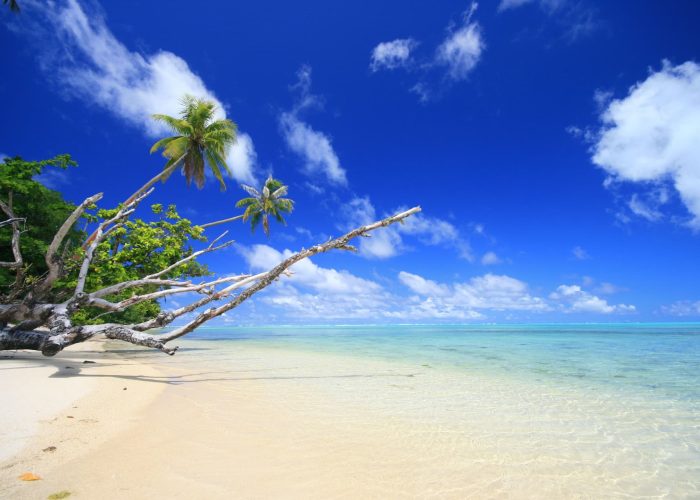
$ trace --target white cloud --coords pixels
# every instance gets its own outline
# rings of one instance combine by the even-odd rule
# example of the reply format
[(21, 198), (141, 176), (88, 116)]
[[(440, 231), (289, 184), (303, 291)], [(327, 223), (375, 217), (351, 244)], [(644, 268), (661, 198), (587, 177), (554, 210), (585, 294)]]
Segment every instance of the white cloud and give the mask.
[(281, 113), (279, 118), (280, 129), (287, 145), (290, 149), (304, 160), (304, 173), (315, 178), (320, 175), (332, 184), (343, 186), (347, 185), (346, 171), (341, 165), (339, 158), (332, 145), (331, 139), (325, 133), (315, 130), (300, 118), (300, 113), (304, 110), (322, 105), (322, 98), (311, 93), (311, 67), (304, 65), (297, 71), (297, 81), (291, 88), (298, 93), (297, 101), (291, 111)]
[(451, 284), (440, 284), (417, 275), (403, 271), (399, 273), (399, 280), (412, 291), (422, 297), (413, 306), (429, 303), (431, 309), (444, 312), (448, 311), (477, 312), (481, 310), (512, 311), (546, 311), (551, 308), (544, 300), (529, 293), (527, 284), (509, 276), (489, 274), (472, 278), (468, 282)]
[[(34, 4), (32, 15), (41, 16), (52, 25), (44, 29), (45, 40), (42, 47), (56, 51), (44, 58), (44, 66), (64, 87), (69, 94), (91, 101), (129, 123), (138, 127), (148, 136), (153, 138), (160, 137), (170, 132), (163, 124), (152, 120), (151, 115), (157, 113), (175, 115), (179, 112), (181, 99), (186, 93), (218, 104), (218, 119), (226, 116), (224, 107), (199, 76), (191, 70), (186, 61), (172, 52), (162, 51), (147, 55), (131, 51), (113, 35), (107, 26), (103, 17), (97, 13), (87, 14), (77, 0), (67, 0), (39, 6)], [(249, 135), (240, 134), (241, 140), (247, 145), (232, 148), (227, 158), (236, 180), (251, 182), (254, 163), (250, 163), (250, 156), (241, 153), (241, 149), (247, 151), (253, 146)]]
[[(592, 161), (607, 171), (614, 180), (638, 183), (644, 186), (669, 182), (674, 186), (691, 215), (690, 226), (696, 230), (700, 230), (700, 142), (697, 138), (697, 132), (700, 128), (700, 65), (690, 61), (677, 66), (664, 62), (662, 69), (649, 75), (647, 79), (631, 87), (626, 98), (611, 101), (601, 115), (603, 125), (599, 133), (599, 138), (594, 147)], [(638, 215), (657, 218), (654, 212), (646, 211), (636, 202), (631, 208)]]
[(299, 119), (296, 113), (285, 112), (280, 115), (280, 124), (284, 138), (289, 148), (303, 158), (305, 171), (309, 175), (314, 176), (320, 174), (333, 184), (342, 185), (347, 185), (346, 171), (342, 167), (329, 137), (323, 133), (315, 130)]
[(640, 197), (638, 193), (634, 193), (628, 203), (628, 208), (636, 215), (650, 221), (658, 221), (664, 216), (656, 207), (651, 206)]
[(672, 304), (661, 308), (661, 313), (674, 316), (700, 316), (700, 300), (696, 301), (678, 301)]
[[(363, 238), (359, 243), (360, 255), (370, 258), (382, 259), (392, 257), (405, 251), (406, 247), (404, 236), (414, 237), (423, 244), (433, 246), (444, 246), (456, 249), (460, 256), (468, 260), (472, 260), (471, 250), (467, 241), (463, 239), (455, 226), (444, 220), (419, 214), (417, 214), (405, 220), (403, 224), (399, 224), (379, 229), (373, 232), (370, 238)], [(368, 197), (356, 197), (342, 207), (343, 215), (346, 220), (346, 227), (354, 227), (374, 222), (380, 218)], [(396, 213), (406, 210), (405, 207), (400, 207), (391, 212)]]
[(399, 274), (399, 280), (412, 291), (420, 295), (426, 296), (441, 297), (449, 295), (450, 292), (449, 287), (437, 283), (431, 280), (426, 279), (421, 276), (402, 271)]
[(417, 46), (417, 42), (409, 37), (405, 39), (398, 39), (388, 42), (379, 43), (372, 51), (371, 57), (370, 68), (375, 72), (382, 69), (393, 69), (405, 66), (409, 63), (412, 50)]
[(487, 252), (482, 256), (481, 261), (482, 265), (496, 265), (502, 263), (502, 262), (501, 258), (494, 252), (491, 251)]
[(636, 311), (635, 306), (623, 304), (611, 305), (607, 301), (585, 291), (579, 285), (561, 285), (550, 295), (550, 299), (558, 301), (564, 306), (566, 312), (582, 312), (607, 314), (616, 313), (627, 313)]
[(478, 62), (485, 47), (479, 23), (471, 19), (478, 5), (475, 1), (464, 15), (463, 23), (458, 29), (451, 31), (447, 37), (438, 48), (436, 54), (436, 62), (448, 66), (448, 76), (454, 80), (461, 80), (465, 79)]
[[(554, 311), (608, 314), (616, 312), (633, 312), (636, 308), (624, 304), (613, 305), (584, 291), (576, 285), (560, 286), (547, 300), (532, 293), (526, 283), (506, 275), (487, 274), (474, 277), (464, 282), (440, 283), (417, 274), (401, 271), (397, 279), (411, 295), (390, 292), (377, 282), (357, 276), (348, 271), (322, 267), (307, 258), (292, 267), (293, 276), (283, 278), (271, 288), (255, 298), (270, 307), (269, 314), (275, 317), (277, 307), (286, 317), (319, 320), (348, 318), (376, 321), (409, 320), (474, 320), (500, 313), (544, 313)], [(279, 251), (267, 245), (254, 245), (249, 247), (239, 247), (240, 252), (253, 272), (270, 269), (293, 253), (289, 250)]]
[(239, 132), (236, 143), (231, 148), (228, 155), (227, 162), (232, 171), (234, 178), (238, 181), (254, 185), (258, 183), (255, 174), (257, 167), (257, 156), (252, 139), (248, 134)]
[[(267, 305), (283, 309), (287, 315), (300, 318), (318, 319), (361, 318), (366, 319), (384, 317), (386, 312), (397, 307), (398, 301), (375, 282), (354, 275), (348, 271), (318, 266), (311, 259), (305, 259), (292, 266), (292, 276), (283, 278), (268, 292), (259, 298)], [(241, 247), (240, 251), (252, 271), (263, 271), (271, 268), (293, 253), (289, 250), (279, 251), (267, 245), (254, 245), (250, 247)]]
[(572, 249), (572, 255), (578, 260), (586, 260), (590, 259), (590, 255), (589, 254), (586, 250), (579, 246), (577, 246)]

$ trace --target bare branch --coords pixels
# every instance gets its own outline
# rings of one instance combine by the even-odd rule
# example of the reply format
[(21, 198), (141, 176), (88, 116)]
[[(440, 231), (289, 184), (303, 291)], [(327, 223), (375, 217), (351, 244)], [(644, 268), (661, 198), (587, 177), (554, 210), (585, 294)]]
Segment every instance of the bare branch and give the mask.
[(13, 262), (0, 262), (0, 267), (17, 269), (18, 279), (20, 278), (20, 274), (23, 264), (23, 260), (20, 248), (20, 235), (21, 237), (19, 222), (24, 220), (24, 219), (16, 217), (11, 207), (4, 202), (0, 200), (0, 208), (9, 218), (13, 233), (11, 243), (14, 260)]
[(169, 324), (177, 318), (183, 315), (191, 312), (209, 303), (228, 297), (232, 291), (247, 285), (264, 277), (268, 272), (264, 272), (253, 276), (245, 275), (238, 276), (239, 281), (223, 289), (186, 306), (181, 307), (177, 309), (161, 313), (155, 318), (132, 326), (132, 329), (139, 331), (144, 331), (165, 326)]
[[(149, 194), (153, 189), (152, 187), (158, 180), (165, 179), (174, 172), (175, 169), (179, 166), (186, 155), (183, 154), (181, 157), (170, 166), (152, 178), (131, 195), (123, 204), (125, 206), (129, 206), (136, 202)], [(98, 235), (96, 229), (86, 240), (83, 244), (83, 249), (87, 249), (88, 247)]]
[(231, 222), (242, 219), (244, 215), (239, 215), (233, 217), (216, 221), (204, 224), (198, 226), (204, 229), (214, 226), (226, 223)]
[(342, 236), (324, 243), (299, 252), (284, 260), (253, 285), (242, 292), (229, 302), (217, 308), (211, 308), (201, 313), (191, 321), (185, 325), (159, 337), (166, 341), (170, 341), (189, 333), (207, 321), (237, 307), (250, 297), (268, 286), (294, 264), (304, 259), (320, 253), (328, 252), (329, 250), (347, 247), (349, 241), (370, 231), (396, 223), (420, 211), (421, 207), (415, 207), (406, 211), (365, 226), (360, 227), (349, 232)]
[(206, 282), (196, 285), (187, 286), (162, 290), (141, 295), (135, 295), (129, 298), (116, 303), (111, 302), (95, 296), (91, 294), (88, 298), (88, 304), (114, 312), (123, 310), (133, 305), (150, 300), (154, 300), (171, 295), (186, 293), (204, 293), (208, 295), (215, 293), (215, 287), (220, 284), (235, 281), (240, 281), (242, 278), (238, 276), (232, 276), (218, 279), (210, 282)]
[(95, 236), (91, 243), (87, 246), (86, 254), (80, 269), (74, 295), (76, 297), (84, 292), (85, 285), (90, 265), (92, 261), (95, 250), (108, 234), (116, 228), (118, 224), (130, 216), (141, 201), (153, 192), (153, 188), (141, 194), (128, 204), (119, 209), (115, 216), (108, 220), (104, 221), (100, 224), (95, 232)]
[(48, 273), (44, 279), (35, 287), (35, 292), (36, 296), (40, 296), (52, 287), (55, 280), (59, 278), (62, 271), (62, 260), (58, 253), (61, 246), (66, 236), (75, 223), (82, 215), (87, 208), (98, 201), (103, 198), (103, 193), (98, 193), (85, 199), (71, 214), (66, 220), (55, 235), (45, 255), (45, 260), (48, 267)]
[(162, 270), (146, 277), (146, 279), (150, 279), (157, 278), (185, 263), (203, 254), (219, 250), (227, 247), (233, 244), (234, 240), (228, 241), (218, 246), (214, 246), (216, 242), (225, 236), (228, 232), (227, 230), (218, 237), (205, 249), (195, 252)]
[(185, 287), (193, 285), (191, 281), (172, 280), (162, 279), (145, 279), (133, 280), (115, 284), (96, 291), (89, 294), (89, 299), (99, 298), (118, 293), (126, 289), (143, 286), (151, 285), (169, 287)]

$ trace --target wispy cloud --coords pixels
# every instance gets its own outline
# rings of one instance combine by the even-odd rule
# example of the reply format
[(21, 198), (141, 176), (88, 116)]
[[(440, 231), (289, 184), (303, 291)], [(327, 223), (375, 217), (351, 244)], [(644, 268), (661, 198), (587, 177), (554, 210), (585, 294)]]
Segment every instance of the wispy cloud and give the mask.
[(590, 259), (590, 256), (588, 252), (583, 248), (579, 246), (577, 246), (572, 249), (572, 253), (573, 257), (577, 260), (586, 260)]
[[(370, 68), (375, 72), (385, 68), (390, 70), (401, 68), (416, 71), (420, 79), (408, 89), (417, 96), (420, 102), (426, 103), (440, 95), (444, 90), (456, 82), (465, 80), (477, 65), (486, 47), (481, 26), (473, 17), (479, 5), (473, 1), (458, 23), (452, 23), (447, 29), (447, 34), (431, 55), (421, 57), (412, 57), (419, 43), (412, 38), (398, 39), (378, 44), (372, 51), (370, 59)], [(438, 75), (438, 82), (431, 82)]]
[(700, 143), (697, 139), (697, 132), (700, 128), (700, 65), (691, 61), (675, 66), (665, 61), (659, 71), (653, 72), (643, 81), (632, 86), (625, 98), (612, 100), (603, 111), (600, 117), (602, 125), (598, 133), (598, 138), (593, 148), (592, 161), (610, 174), (607, 184), (612, 185), (615, 181), (635, 183), (644, 188), (651, 187), (659, 196), (646, 197), (646, 202), (639, 195), (630, 199), (628, 206), (632, 213), (648, 220), (660, 220), (662, 215), (659, 209), (669, 198), (663, 191), (664, 186), (672, 186), (677, 191), (691, 216), (688, 224), (695, 230), (700, 230)]
[(381, 69), (394, 69), (407, 66), (410, 61), (412, 51), (419, 43), (409, 37), (405, 39), (398, 39), (388, 42), (383, 42), (374, 47), (371, 54), (370, 68), (375, 72)]
[[(187, 94), (217, 102), (219, 119), (226, 116), (225, 108), (203, 81), (189, 66), (186, 61), (172, 52), (161, 50), (152, 54), (144, 54), (130, 50), (113, 35), (101, 13), (94, 11), (87, 12), (77, 0), (47, 2), (27, 2), (26, 14), (36, 21), (30, 30), (39, 48), (42, 68), (56, 79), (67, 96), (94, 103), (130, 124), (139, 128), (150, 138), (159, 137), (169, 132), (164, 125), (151, 119), (152, 114), (161, 113), (174, 115), (178, 113), (182, 96)], [(231, 149), (227, 158), (235, 179), (250, 182), (254, 181), (255, 155), (250, 136), (241, 132), (240, 142)]]
[(455, 29), (450, 29), (446, 38), (437, 49), (435, 59), (437, 63), (448, 67), (448, 76), (455, 81), (464, 80), (478, 63), (485, 48), (485, 44), (482, 34), (482, 30), (478, 22), (472, 20), (478, 5), (475, 1), (464, 15), (462, 23)]
[(672, 304), (661, 307), (660, 312), (663, 314), (672, 316), (685, 317), (691, 316), (700, 317), (700, 300), (696, 301), (691, 301), (687, 300), (685, 301), (678, 301)]
[(291, 88), (297, 92), (297, 100), (292, 110), (281, 113), (279, 117), (280, 129), (287, 145), (291, 150), (303, 159), (303, 172), (316, 179), (320, 174), (331, 184), (343, 186), (347, 185), (346, 170), (342, 167), (338, 156), (333, 147), (330, 137), (326, 134), (314, 129), (307, 123), (301, 119), (300, 114), (305, 110), (317, 106), (322, 102), (319, 97), (313, 95), (310, 90), (311, 82), (311, 68), (303, 65), (297, 73), (297, 83)]

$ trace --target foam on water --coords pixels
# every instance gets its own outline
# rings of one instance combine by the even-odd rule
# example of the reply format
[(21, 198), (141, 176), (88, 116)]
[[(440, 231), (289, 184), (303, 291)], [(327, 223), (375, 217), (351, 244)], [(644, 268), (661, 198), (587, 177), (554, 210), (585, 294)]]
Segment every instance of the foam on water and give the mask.
[(193, 364), (205, 358), (210, 366), (234, 367), (267, 382), (283, 406), (286, 393), (309, 394), (304, 404), (311, 421), (330, 421), (340, 429), (361, 429), (365, 447), (389, 442), (403, 448), (403, 463), (387, 458), (381, 477), (385, 480), (401, 470), (411, 471), (405, 482), (410, 493), (444, 496), (478, 495), (516, 497), (600, 497), (700, 498), (700, 326), (695, 324), (655, 325), (620, 325), (402, 326), (293, 327), (201, 329), (185, 347), (217, 347), (190, 353)]

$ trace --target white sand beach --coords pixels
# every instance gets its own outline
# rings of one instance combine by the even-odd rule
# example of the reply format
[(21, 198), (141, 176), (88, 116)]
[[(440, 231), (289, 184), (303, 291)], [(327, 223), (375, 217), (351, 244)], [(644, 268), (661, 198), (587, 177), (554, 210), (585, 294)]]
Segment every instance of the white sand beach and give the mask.
[[(200, 498), (611, 498), (622, 495), (687, 497), (698, 488), (692, 451), (679, 444), (677, 433), (657, 432), (656, 418), (688, 419), (680, 410), (651, 407), (641, 399), (631, 399), (623, 405), (612, 395), (544, 382), (534, 385), (505, 374), (438, 369), (425, 363), (391, 361), (260, 345), (198, 341), (181, 341), (186, 348), (173, 356), (111, 344), (121, 351), (102, 352), (102, 344), (91, 342), (48, 359), (32, 352), (0, 360), (0, 383), (5, 387), (23, 386), (14, 399), (4, 399), (3, 416), (23, 439), (2, 439), (0, 448), (7, 457), (0, 464), (0, 498), (39, 499), (65, 490), (73, 498), (105, 499)], [(28, 471), (42, 479), (27, 483), (17, 478)]]

